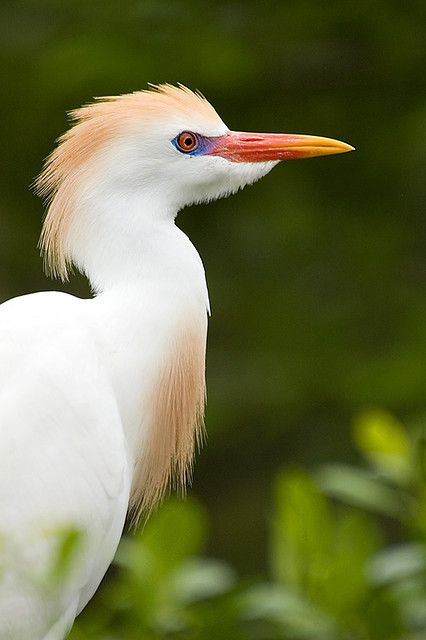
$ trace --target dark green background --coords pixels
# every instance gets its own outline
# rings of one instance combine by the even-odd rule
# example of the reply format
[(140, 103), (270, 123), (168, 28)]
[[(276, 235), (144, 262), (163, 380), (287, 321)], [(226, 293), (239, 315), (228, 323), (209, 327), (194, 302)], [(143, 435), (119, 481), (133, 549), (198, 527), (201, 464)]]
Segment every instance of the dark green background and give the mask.
[(88, 285), (75, 277), (66, 287), (45, 279), (36, 247), (43, 207), (28, 188), (57, 136), (68, 127), (65, 112), (100, 95), (110, 95), (145, 88), (147, 82), (181, 82), (204, 92), (231, 129), (320, 134), (342, 139), (357, 147), (355, 154), (281, 164), (266, 179), (232, 198), (182, 212), (178, 221), (201, 253), (206, 268), (213, 312), (208, 345), (208, 444), (198, 458), (192, 492), (206, 505), (210, 518), (210, 552), (235, 564), (242, 575), (258, 574), (266, 564), (265, 538), (270, 509), (270, 483), (277, 470), (294, 464), (309, 467), (328, 461), (349, 459), (351, 455), (349, 432), (353, 415), (366, 407), (382, 406), (405, 418), (422, 413), (426, 405), (426, 224), (425, 220), (426, 118), (426, 2), (314, 1), (251, 2), (34, 0), (2, 2), (0, 9), (2, 96), (0, 103), (1, 153), (0, 299), (46, 288), (60, 288), (79, 295), (88, 295)]

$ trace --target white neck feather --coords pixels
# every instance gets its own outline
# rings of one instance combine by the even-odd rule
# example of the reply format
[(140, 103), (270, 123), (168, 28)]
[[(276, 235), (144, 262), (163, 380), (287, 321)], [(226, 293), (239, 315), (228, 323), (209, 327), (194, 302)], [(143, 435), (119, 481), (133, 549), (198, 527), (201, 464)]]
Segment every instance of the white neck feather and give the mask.
[(99, 292), (118, 287), (123, 288), (147, 279), (151, 282), (171, 277), (178, 278), (187, 270), (191, 272), (203, 273), (201, 261), (195, 249), (183, 232), (178, 229), (174, 223), (176, 212), (170, 209), (162, 200), (140, 192), (134, 194), (100, 193), (94, 191), (80, 200), (77, 205), (75, 215), (67, 235), (67, 248), (74, 262), (88, 277), (95, 291)]

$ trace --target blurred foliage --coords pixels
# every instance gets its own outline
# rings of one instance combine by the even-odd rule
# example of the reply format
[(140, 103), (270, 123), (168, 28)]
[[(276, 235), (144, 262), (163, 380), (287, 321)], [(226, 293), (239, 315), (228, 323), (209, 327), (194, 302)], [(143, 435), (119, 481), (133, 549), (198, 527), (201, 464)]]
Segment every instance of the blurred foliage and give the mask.
[[(250, 637), (310, 637), (313, 628), (325, 637), (346, 633), (345, 638), (401, 638), (408, 628), (415, 634), (421, 576), (411, 570), (423, 553), (418, 537), (425, 526), (422, 474), (426, 464), (421, 442), (408, 438), (393, 415), (411, 421), (424, 414), (426, 383), (426, 80), (426, 5), (425, 1), (364, 0), (215, 0), (2, 0), (0, 7), (0, 57), (3, 85), (0, 126), (3, 141), (0, 172), (0, 300), (35, 290), (61, 287), (45, 279), (36, 247), (43, 207), (28, 189), (57, 136), (68, 127), (65, 113), (94, 97), (145, 88), (147, 82), (180, 81), (203, 91), (232, 129), (317, 133), (345, 140), (356, 146), (356, 154), (282, 164), (260, 183), (230, 199), (184, 212), (177, 220), (200, 251), (206, 267), (212, 306), (208, 355), (208, 442), (197, 462), (193, 493), (208, 513), (210, 536), (197, 501), (168, 507), (145, 527), (146, 538), (128, 540), (98, 609), (84, 623), (84, 637), (121, 637), (119, 627), (131, 624), (122, 606), (133, 612), (147, 639), (190, 626), (193, 637), (245, 638), (242, 623)], [(302, 470), (316, 464), (324, 465), (315, 480), (303, 471), (285, 473), (278, 482), (271, 552), (273, 583), (249, 589), (245, 581), (266, 571), (267, 519), (271, 509), (270, 485), (279, 470), (293, 464)], [(175, 546), (168, 538), (163, 551), (152, 546), (163, 518), (171, 517), (177, 540), (189, 539), (175, 560), (166, 557)], [(357, 468), (357, 454), (348, 446), (350, 418), (368, 406), (386, 406), (392, 414), (362, 414), (355, 427), (355, 439), (369, 465)], [(236, 582), (228, 566), (198, 560), (205, 536), (206, 552), (236, 567), (244, 582)], [(152, 612), (130, 601), (130, 580), (137, 593), (156, 603)], [(78, 295), (90, 295), (85, 280), (76, 278), (64, 289)], [(253, 601), (238, 618), (239, 594), (249, 601)], [(375, 557), (367, 583), (363, 567), (370, 556)], [(352, 506), (335, 509), (326, 496)], [(181, 581), (181, 595), (173, 591), (173, 580)], [(403, 546), (387, 549), (385, 539)], [(104, 631), (107, 619), (116, 631)], [(384, 628), (373, 630), (375, 617)], [(145, 554), (151, 563), (137, 562)]]
[(363, 467), (331, 465), (312, 475), (298, 469), (284, 471), (277, 478), (270, 541), (270, 571), (268, 580), (238, 580), (235, 572), (228, 564), (202, 556), (206, 540), (206, 515), (197, 502), (167, 502), (148, 522), (144, 531), (124, 539), (117, 555), (114, 580), (107, 583), (78, 621), (71, 635), (71, 640), (137, 640), (187, 639), (220, 640), (227, 638), (240, 640), (422, 640), (426, 635), (426, 480), (424, 463), (426, 424), (418, 426), (409, 432), (386, 412), (370, 412), (361, 415), (355, 426), (355, 438), (365, 461)]

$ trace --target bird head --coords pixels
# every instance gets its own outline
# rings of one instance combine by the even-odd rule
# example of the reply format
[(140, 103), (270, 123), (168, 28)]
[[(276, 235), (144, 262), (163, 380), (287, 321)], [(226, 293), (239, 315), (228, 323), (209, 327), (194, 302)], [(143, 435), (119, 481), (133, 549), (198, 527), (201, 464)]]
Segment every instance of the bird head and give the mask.
[(67, 238), (76, 214), (92, 216), (101, 193), (104, 200), (119, 198), (124, 202), (136, 199), (144, 205), (149, 202), (156, 215), (174, 216), (183, 206), (226, 196), (264, 176), (281, 160), (342, 153), (354, 149), (349, 144), (327, 138), (305, 135), (248, 133), (230, 131), (212, 106), (203, 96), (184, 87), (166, 84), (122, 96), (102, 98), (70, 113), (75, 125), (60, 138), (58, 146), (49, 157), (37, 182), (38, 192), (50, 200), (40, 243), (52, 272), (66, 278), (67, 265), (72, 259)]

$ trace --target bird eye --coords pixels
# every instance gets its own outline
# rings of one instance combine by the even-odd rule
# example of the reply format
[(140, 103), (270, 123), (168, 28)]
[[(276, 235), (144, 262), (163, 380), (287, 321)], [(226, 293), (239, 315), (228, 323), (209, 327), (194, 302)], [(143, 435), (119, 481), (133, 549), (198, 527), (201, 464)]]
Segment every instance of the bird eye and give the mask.
[(184, 131), (177, 137), (176, 142), (178, 149), (183, 152), (189, 152), (193, 151), (198, 148), (199, 143), (198, 138), (195, 133)]

